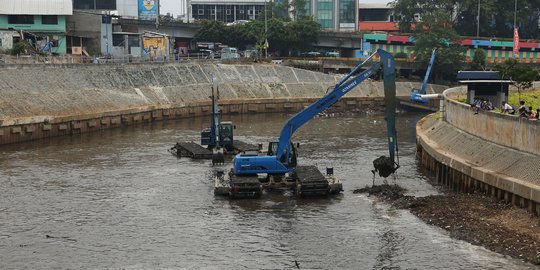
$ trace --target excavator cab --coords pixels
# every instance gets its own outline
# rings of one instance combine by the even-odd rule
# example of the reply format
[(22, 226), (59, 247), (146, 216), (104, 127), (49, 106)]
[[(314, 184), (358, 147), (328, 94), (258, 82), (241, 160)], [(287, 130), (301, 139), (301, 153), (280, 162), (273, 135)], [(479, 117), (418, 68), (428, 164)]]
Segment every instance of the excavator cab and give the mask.
[(221, 146), (229, 151), (233, 150), (233, 145), (234, 139), (233, 134), (234, 126), (232, 122), (221, 122), (220, 129), (219, 137), (220, 145)]
[[(286, 156), (282, 156), (284, 157), (280, 160), (281, 164), (282, 162), (287, 168), (296, 167), (297, 163), (297, 153), (296, 149), (297, 147), (291, 141), (290, 145), (290, 149), (291, 149), (288, 160), (283, 160), (287, 157)], [(267, 155), (270, 156), (276, 155), (277, 148), (278, 146), (278, 142), (270, 142), (268, 146), (268, 150)]]
[(219, 137), (217, 142), (213, 142), (212, 137), (212, 127), (206, 128), (201, 131), (201, 145), (207, 145), (211, 149), (216, 147), (216, 143), (217, 145), (224, 148), (228, 151), (233, 151), (233, 144), (234, 140), (233, 131), (235, 127), (232, 122), (222, 122), (219, 126)]

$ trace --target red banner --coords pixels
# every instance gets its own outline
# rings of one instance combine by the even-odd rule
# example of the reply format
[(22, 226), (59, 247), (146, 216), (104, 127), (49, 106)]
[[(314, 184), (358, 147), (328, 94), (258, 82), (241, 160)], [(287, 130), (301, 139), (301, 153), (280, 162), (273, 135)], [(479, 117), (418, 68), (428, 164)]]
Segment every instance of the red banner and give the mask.
[(514, 27), (514, 37), (513, 41), (514, 45), (513, 50), (514, 57), (517, 58), (519, 55), (519, 39), (518, 28), (516, 27)]

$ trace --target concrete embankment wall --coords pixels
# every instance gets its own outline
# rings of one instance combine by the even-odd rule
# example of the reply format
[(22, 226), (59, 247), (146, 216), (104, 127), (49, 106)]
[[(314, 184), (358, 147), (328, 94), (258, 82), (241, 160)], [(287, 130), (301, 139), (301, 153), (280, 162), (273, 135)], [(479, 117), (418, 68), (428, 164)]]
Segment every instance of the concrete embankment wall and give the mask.
[[(211, 81), (213, 76), (217, 77), (220, 83), (220, 105), (223, 113), (241, 113), (298, 111), (326, 93), (337, 81), (339, 77), (331, 75), (276, 65), (226, 65), (207, 63), (178, 63), (172, 64), (92, 65), (50, 66), (9, 66), (0, 68), (0, 144), (24, 141), (47, 137), (86, 132), (119, 126), (159, 120), (190, 117), (210, 114)], [(351, 110), (377, 109), (382, 106), (383, 87), (381, 82), (367, 81), (357, 87), (336, 105), (334, 109)], [(397, 95), (407, 96), (412, 86), (419, 87), (417, 83), (397, 82)], [(441, 86), (430, 86), (429, 91), (440, 91)]]
[(445, 112), (441, 113), (442, 120), (437, 120), (435, 115), (427, 116), (417, 124), (417, 155), (423, 166), (434, 176), (437, 181), (458, 191), (470, 192), (477, 191), (508, 201), (519, 207), (527, 208), (531, 213), (540, 214), (540, 157), (538, 150), (538, 133), (533, 132), (539, 127), (537, 121), (521, 120), (517, 117), (497, 113), (480, 111), (479, 114), (474, 114), (469, 105), (459, 103), (448, 98), (451, 94), (464, 89), (454, 88), (445, 91)]
[(467, 92), (465, 87), (447, 89), (444, 93), (446, 97), (445, 101), (446, 121), (457, 128), (489, 141), (523, 151), (535, 154), (540, 156), (540, 136), (536, 135), (540, 133), (540, 121), (532, 121), (520, 118), (514, 115), (503, 114), (494, 112), (482, 111), (474, 115), (469, 105), (460, 103), (448, 97), (460, 93)]

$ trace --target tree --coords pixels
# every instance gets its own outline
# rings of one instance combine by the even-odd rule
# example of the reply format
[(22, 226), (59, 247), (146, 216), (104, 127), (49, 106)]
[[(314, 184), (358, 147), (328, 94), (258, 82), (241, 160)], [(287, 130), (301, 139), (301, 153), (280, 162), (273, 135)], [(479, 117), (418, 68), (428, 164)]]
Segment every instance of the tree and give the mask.
[(248, 40), (245, 33), (245, 25), (237, 24), (229, 26), (226, 26), (224, 31), (225, 33), (222, 37), (221, 42), (230, 46), (235, 47), (242, 50), (246, 48), (246, 45), (252, 43), (252, 41)]
[(538, 76), (538, 70), (526, 65), (519, 64), (516, 59), (508, 59), (504, 64), (495, 66), (495, 69), (499, 71), (500, 77), (501, 79), (508, 78), (515, 82), (512, 84), (517, 87), (518, 91), (518, 97), (521, 101), (521, 91), (528, 88), (532, 87), (534, 81)]
[(289, 56), (292, 51), (304, 51), (310, 49), (312, 46), (312, 44), (316, 44), (318, 41), (320, 29), (321, 27), (319, 23), (315, 21), (312, 17), (303, 17), (293, 22), (289, 22), (286, 26), (286, 34), (287, 40), (289, 44)]
[(197, 31), (195, 37), (199, 40), (213, 42), (221, 42), (230, 46), (245, 49), (246, 45), (251, 44), (258, 48), (261, 56), (268, 40), (269, 51), (278, 51), (284, 54), (294, 51), (299, 51), (308, 49), (314, 44), (318, 42), (318, 36), (320, 29), (320, 25), (310, 17), (304, 16), (293, 22), (287, 22), (278, 18), (271, 18), (266, 21), (267, 31), (265, 34), (265, 24), (264, 20), (254, 20), (242, 25), (225, 26), (223, 22), (215, 21), (207, 21), (203, 22)]
[(242, 29), (243, 36), (245, 40), (251, 43), (255, 44), (255, 46), (259, 51), (259, 55), (263, 55), (262, 52), (266, 40), (265, 29), (265, 25), (263, 20), (253, 20), (255, 21), (251, 21), (243, 26)]
[(289, 44), (287, 37), (284, 33), (286, 32), (286, 23), (278, 19), (271, 19), (267, 21), (268, 30), (267, 35), (267, 39), (270, 47), (269, 48), (270, 51), (276, 51), (285, 52), (288, 50)]
[(486, 55), (485, 51), (481, 48), (475, 49), (473, 59), (471, 64), (471, 68), (475, 70), (485, 70), (486, 64)]
[(306, 0), (292, 0), (291, 2), (290, 0), (290, 5), (292, 8), (292, 13), (294, 20), (297, 20), (299, 18), (307, 16), (308, 14), (306, 7)]
[(456, 43), (460, 38), (451, 27), (449, 21), (444, 18), (448, 18), (448, 14), (443, 11), (432, 14), (434, 15), (423, 17), (423, 21), (418, 23), (413, 37), (416, 40), (414, 50), (416, 61), (422, 66), (427, 66), (433, 49), (437, 48), (437, 56), (433, 68), (434, 77), (438, 80), (442, 79), (447, 80), (455, 80), (457, 72), (462, 68), (465, 58), (465, 48)]
[(460, 1), (451, 0), (453, 1), (444, 0), (396, 0), (391, 4), (395, 13), (400, 15), (400, 19), (399, 23), (400, 29), (404, 32), (411, 32), (413, 29), (413, 25), (417, 23), (415, 15), (419, 14), (421, 18), (421, 22), (426, 17), (432, 17), (436, 14), (446, 16), (442, 18), (453, 26), (456, 12), (456, 7), (460, 7), (455, 3)]
[(195, 36), (198, 40), (212, 42), (221, 42), (226, 34), (226, 25), (221, 21), (207, 20), (202, 22), (201, 26), (196, 30)]
[[(447, 13), (447, 18), (449, 22), (459, 35), (470, 36), (476, 36), (477, 30), (478, 0), (396, 0), (392, 3), (395, 13), (400, 15), (400, 29), (404, 32), (411, 32), (411, 24), (415, 24), (415, 14), (419, 14), (422, 19), (427, 16), (431, 16), (436, 13), (441, 12)], [(504, 0), (480, 0), (480, 35), (491, 37), (512, 37), (513, 33), (514, 15), (514, 1)], [(540, 15), (540, 0), (517, 0), (518, 5), (517, 14), (517, 23), (521, 37), (526, 39), (535, 38), (540, 35), (540, 29), (538, 22)]]

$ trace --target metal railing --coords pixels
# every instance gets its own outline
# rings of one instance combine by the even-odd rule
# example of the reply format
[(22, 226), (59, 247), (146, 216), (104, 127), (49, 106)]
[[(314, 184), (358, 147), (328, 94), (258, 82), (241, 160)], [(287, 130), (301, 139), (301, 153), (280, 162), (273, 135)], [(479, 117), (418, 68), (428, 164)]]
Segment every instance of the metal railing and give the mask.
[(78, 55), (70, 55), (46, 56), (37, 54), (31, 55), (0, 55), (0, 65), (32, 65), (41, 64), (45, 65), (52, 64), (50, 65), (81, 64), (114, 64), (137, 63), (170, 63), (192, 61), (217, 61), (220, 59), (215, 59), (204, 53), (192, 53), (182, 56), (171, 55), (168, 57), (161, 56), (155, 57), (138, 57), (127, 55), (123, 57), (105, 56), (95, 56), (97, 57)]

